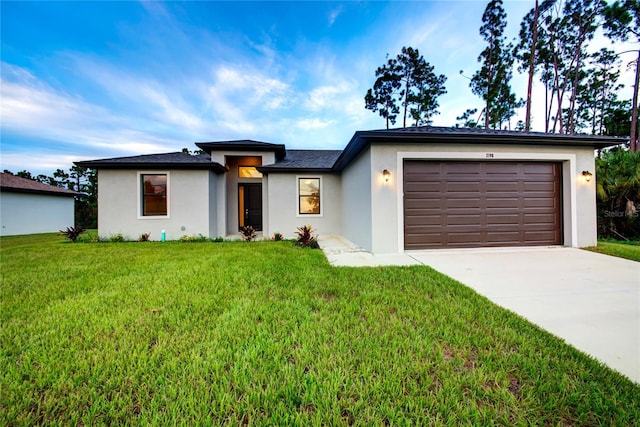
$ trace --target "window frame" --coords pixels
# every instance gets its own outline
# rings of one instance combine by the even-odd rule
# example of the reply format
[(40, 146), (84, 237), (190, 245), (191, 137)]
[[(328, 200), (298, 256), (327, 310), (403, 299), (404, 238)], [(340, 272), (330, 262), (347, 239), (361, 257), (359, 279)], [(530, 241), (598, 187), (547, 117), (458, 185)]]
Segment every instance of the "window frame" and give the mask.
[[(238, 179), (261, 179), (263, 178), (263, 174), (259, 171), (257, 169), (260, 165), (238, 165)], [(243, 168), (252, 168), (257, 170), (256, 171), (261, 175), (259, 176), (251, 176), (249, 177), (245, 176), (241, 176), (240, 170)]]
[[(296, 176), (295, 187), (296, 185), (296, 217), (322, 217), (323, 215), (324, 200), (323, 199), (323, 180), (322, 176), (314, 175), (308, 176)], [(300, 196), (300, 181), (306, 179), (317, 179), (319, 182), (319, 196), (318, 196), (320, 208), (318, 213), (302, 213), (300, 210), (300, 203), (301, 197), (309, 197), (307, 196)]]
[[(147, 220), (162, 219), (166, 219), (170, 218), (170, 171), (137, 171), (137, 180), (138, 184), (137, 192), (138, 208), (137, 206), (138, 219)], [(166, 175), (166, 190), (165, 194), (166, 202), (166, 215), (144, 215), (144, 191), (143, 176), (147, 175)]]

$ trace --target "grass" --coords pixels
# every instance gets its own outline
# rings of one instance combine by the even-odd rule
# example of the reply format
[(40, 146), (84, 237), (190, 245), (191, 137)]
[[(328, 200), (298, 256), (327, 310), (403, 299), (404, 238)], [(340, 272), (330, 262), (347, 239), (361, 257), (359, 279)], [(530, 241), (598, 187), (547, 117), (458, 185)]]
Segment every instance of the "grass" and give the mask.
[(598, 240), (598, 246), (584, 248), (590, 251), (627, 259), (640, 262), (640, 242), (634, 241), (629, 242), (623, 241), (618, 241)]
[(0, 425), (104, 425), (108, 424), (285, 425), (631, 425), (640, 418), (640, 387), (529, 323), (489, 302), (469, 289), (427, 267), (359, 268), (332, 268), (321, 252), (292, 246), (291, 242), (157, 243), (65, 243), (54, 235), (1, 239), (0, 382)]

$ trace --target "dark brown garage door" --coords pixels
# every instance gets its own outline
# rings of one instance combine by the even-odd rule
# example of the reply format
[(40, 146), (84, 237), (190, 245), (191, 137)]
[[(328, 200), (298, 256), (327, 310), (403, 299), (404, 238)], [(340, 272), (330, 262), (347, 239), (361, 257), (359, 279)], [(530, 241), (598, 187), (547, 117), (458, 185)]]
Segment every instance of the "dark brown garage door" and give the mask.
[(418, 249), (452, 247), (478, 247), (552, 245), (562, 243), (561, 208), (561, 163), (523, 162), (444, 162), (417, 160), (404, 160), (404, 229), (405, 249)]

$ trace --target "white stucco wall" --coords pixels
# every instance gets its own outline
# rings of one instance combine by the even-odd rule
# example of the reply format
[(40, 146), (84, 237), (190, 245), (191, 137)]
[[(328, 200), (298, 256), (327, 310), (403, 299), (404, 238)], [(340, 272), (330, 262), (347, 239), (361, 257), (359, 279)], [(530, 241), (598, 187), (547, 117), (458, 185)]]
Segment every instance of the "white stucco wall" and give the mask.
[(74, 198), (40, 194), (5, 192), (0, 192), (0, 236), (56, 232), (70, 226), (74, 226)]
[[(298, 173), (270, 173), (265, 181), (268, 188), (266, 205), (270, 213), (268, 217), (268, 226), (264, 231), (264, 235), (271, 236), (275, 232), (280, 232), (287, 238), (293, 238), (297, 227), (309, 224), (315, 229), (317, 235), (322, 236), (341, 234), (342, 199), (341, 180), (340, 175), (328, 174)], [(298, 215), (297, 196), (297, 178), (316, 178), (321, 177), (321, 215)]]
[[(100, 236), (105, 237), (120, 233), (130, 240), (136, 239), (143, 233), (151, 233), (150, 240), (160, 240), (162, 230), (166, 230), (167, 240), (175, 240), (184, 235), (202, 235), (216, 238), (218, 230), (212, 228), (210, 215), (217, 210), (209, 198), (215, 198), (216, 175), (207, 170), (111, 170), (101, 169), (98, 173), (98, 227)], [(140, 203), (141, 197), (139, 187), (140, 173), (167, 173), (169, 177), (168, 189), (169, 217), (141, 217), (140, 212)]]
[[(371, 233), (372, 237), (371, 251), (375, 253), (395, 253), (404, 251), (402, 189), (403, 159), (458, 160), (496, 161), (505, 160), (525, 160), (558, 161), (563, 163), (563, 219), (564, 245), (578, 247), (595, 245), (597, 240), (595, 187), (595, 177), (587, 184), (580, 173), (586, 169), (595, 175), (594, 151), (590, 148), (575, 148), (544, 146), (527, 146), (440, 144), (421, 145), (417, 144), (393, 145), (376, 144), (371, 147), (371, 169), (374, 173), (371, 194), (372, 216)], [(392, 174), (388, 183), (383, 183), (381, 172), (387, 168)], [(353, 192), (344, 191), (345, 197)], [(375, 176), (379, 171), (380, 177)], [(489, 159), (488, 154), (494, 156)], [(343, 176), (346, 184), (347, 179)]]
[[(372, 174), (379, 170), (371, 164), (371, 149), (367, 149), (342, 172), (342, 235), (352, 242), (366, 250), (372, 251), (372, 206), (380, 206), (372, 204), (372, 188), (375, 184)], [(384, 210), (390, 206), (382, 206)], [(380, 174), (384, 169), (379, 169)]]

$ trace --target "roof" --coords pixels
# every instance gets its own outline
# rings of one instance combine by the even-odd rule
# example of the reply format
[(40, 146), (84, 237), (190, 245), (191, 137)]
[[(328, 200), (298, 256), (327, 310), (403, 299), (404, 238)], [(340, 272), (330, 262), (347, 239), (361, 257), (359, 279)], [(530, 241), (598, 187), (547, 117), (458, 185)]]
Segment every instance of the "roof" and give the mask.
[(256, 168), (261, 172), (265, 173), (274, 172), (279, 172), (308, 171), (312, 170), (318, 172), (331, 172), (335, 162), (342, 152), (342, 150), (286, 150), (286, 154), (283, 159), (273, 164), (263, 166)]
[(193, 155), (182, 152), (175, 152), (171, 153), (157, 154), (113, 158), (74, 162), (78, 166), (90, 168), (111, 169), (128, 169), (133, 167), (141, 169), (161, 168), (184, 169), (210, 169), (216, 172), (223, 172), (226, 170), (224, 166), (212, 161), (209, 154), (201, 154)]
[(340, 172), (346, 167), (368, 146), (375, 143), (394, 144), (477, 144), (535, 146), (583, 147), (599, 149), (624, 143), (624, 138), (590, 135), (574, 135), (500, 130), (479, 128), (465, 128), (422, 126), (384, 130), (357, 131), (343, 150), (286, 150), (284, 145), (251, 140), (238, 140), (195, 143), (208, 154), (192, 155), (181, 152), (137, 156), (75, 162), (76, 165), (89, 168), (122, 169), (137, 168), (142, 169), (161, 168), (184, 169), (210, 169), (220, 173), (226, 171), (224, 166), (211, 160), (211, 153), (217, 151), (258, 152), (275, 152), (276, 163), (257, 167), (262, 173), (277, 172), (311, 171), (322, 172)]
[(427, 143), (468, 144), (509, 144), (538, 146), (543, 145), (549, 145), (571, 147), (587, 147), (595, 149), (600, 149), (624, 143), (627, 139), (615, 137), (592, 135), (579, 135), (557, 134), (501, 130), (478, 128), (464, 128), (425, 126), (367, 131), (357, 131), (347, 145), (334, 165), (334, 170), (341, 171), (368, 146), (373, 143), (385, 143), (389, 144), (406, 143)]
[(201, 142), (197, 142), (196, 146), (205, 151), (209, 154), (213, 151), (271, 151), (275, 152), (276, 159), (279, 160), (284, 158), (286, 153), (285, 145), (281, 144), (276, 144), (252, 140), (231, 140), (229, 141)]
[(72, 197), (77, 196), (82, 196), (85, 194), (63, 188), (50, 185), (6, 173), (0, 173), (0, 190), (4, 192), (30, 193), (35, 194), (44, 194), (48, 195)]

